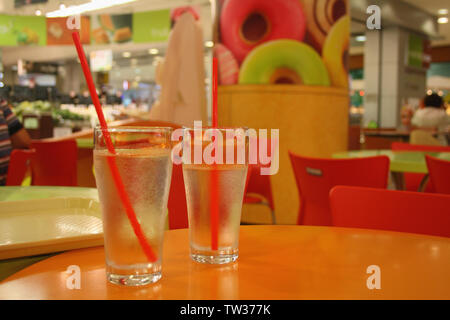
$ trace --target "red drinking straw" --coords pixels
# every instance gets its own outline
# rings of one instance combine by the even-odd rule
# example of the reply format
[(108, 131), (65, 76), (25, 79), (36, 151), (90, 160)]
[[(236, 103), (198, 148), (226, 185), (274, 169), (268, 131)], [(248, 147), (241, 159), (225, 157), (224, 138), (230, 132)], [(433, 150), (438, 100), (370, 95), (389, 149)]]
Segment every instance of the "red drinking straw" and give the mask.
[(212, 111), (212, 125), (215, 129), (216, 128), (218, 127), (217, 106), (217, 89), (218, 85), (217, 80), (218, 66), (218, 62), (216, 57), (214, 57), (213, 60), (213, 72), (212, 93), (212, 102), (213, 106)]
[[(211, 174), (211, 197), (210, 210), (211, 238), (211, 250), (218, 250), (218, 239), (219, 217), (218, 180), (218, 174), (215, 167), (214, 165)], [(212, 93), (212, 124), (214, 128), (218, 128), (217, 109), (217, 76), (218, 66), (217, 59), (215, 56), (213, 59), (213, 70)]]
[[(108, 156), (107, 159), (116, 188), (129, 220), (136, 236), (137, 237), (142, 249), (150, 262), (156, 262), (157, 258), (153, 250), (149, 244), (144, 234), (138, 221), (130, 200), (126, 191), (117, 166), (115, 156)], [(78, 32), (73, 32), (72, 36), (80, 61), (87, 84), (91, 95), (92, 101), (95, 107), (102, 130), (108, 151), (112, 154), (116, 154), (114, 147), (109, 134), (107, 124), (104, 117), (100, 103), (84, 51), (82, 47)]]

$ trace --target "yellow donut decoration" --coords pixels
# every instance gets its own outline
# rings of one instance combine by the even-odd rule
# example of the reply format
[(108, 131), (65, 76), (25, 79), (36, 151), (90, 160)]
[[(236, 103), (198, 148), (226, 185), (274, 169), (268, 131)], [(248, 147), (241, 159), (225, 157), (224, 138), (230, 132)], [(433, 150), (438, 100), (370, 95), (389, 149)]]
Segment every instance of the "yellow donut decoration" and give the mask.
[(344, 16), (335, 23), (328, 34), (325, 41), (322, 52), (322, 57), (329, 74), (332, 86), (348, 88), (348, 80), (347, 61), (350, 36), (350, 16)]

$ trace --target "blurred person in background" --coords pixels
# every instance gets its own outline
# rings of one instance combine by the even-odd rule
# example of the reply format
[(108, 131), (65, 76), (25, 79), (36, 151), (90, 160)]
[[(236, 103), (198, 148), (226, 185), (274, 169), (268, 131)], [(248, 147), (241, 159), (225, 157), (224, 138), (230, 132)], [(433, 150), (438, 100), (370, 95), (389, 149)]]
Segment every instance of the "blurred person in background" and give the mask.
[(21, 149), (28, 148), (31, 141), (30, 137), (19, 120), (16, 117), (6, 100), (1, 99), (0, 102), (0, 186), (5, 185), (8, 170), (10, 155), (13, 149)]
[(425, 128), (435, 128), (439, 131), (445, 131), (450, 124), (450, 117), (447, 115), (442, 97), (435, 93), (425, 96), (423, 103), (424, 107), (416, 111), (412, 119), (412, 124), (418, 127)]
[(70, 91), (69, 95), (69, 99), (70, 103), (74, 104), (78, 104), (79, 102), (79, 98), (76, 92), (72, 90), (73, 91)]
[(122, 93), (121, 91), (117, 91), (115, 95), (115, 103), (118, 104), (122, 104)]
[(102, 105), (108, 104), (107, 103), (107, 94), (108, 96), (107, 88), (103, 86), (102, 87), (99, 94), (99, 98)]
[(435, 130), (438, 132), (438, 138), (442, 144), (447, 145), (447, 141), (446, 136), (450, 128), (450, 116), (447, 115), (442, 97), (435, 93), (425, 96), (423, 103), (424, 107), (416, 111), (411, 121), (414, 126), (420, 129)]

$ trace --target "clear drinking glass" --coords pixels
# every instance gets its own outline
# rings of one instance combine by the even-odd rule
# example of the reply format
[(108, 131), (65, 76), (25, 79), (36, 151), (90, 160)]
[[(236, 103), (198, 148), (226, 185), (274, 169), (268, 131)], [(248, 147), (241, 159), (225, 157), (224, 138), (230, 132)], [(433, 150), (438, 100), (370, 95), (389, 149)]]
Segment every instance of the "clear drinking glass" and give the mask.
[[(96, 128), (94, 134), (95, 147), (94, 152), (94, 160), (96, 180), (102, 211), (107, 279), (112, 283), (133, 286), (144, 285), (158, 281), (161, 277), (161, 259), (163, 238), (172, 170), (171, 149), (171, 138), (172, 128), (158, 127), (119, 127), (106, 129)], [(119, 177), (133, 210), (144, 239), (150, 246), (156, 258), (150, 259), (146, 254), (127, 213), (126, 208), (117, 184), (117, 176), (113, 177), (114, 166), (118, 169)], [(109, 134), (115, 150), (115, 155), (108, 151), (105, 136)]]
[(248, 139), (245, 128), (223, 128), (217, 129), (213, 128), (191, 129), (185, 128), (183, 136), (183, 174), (185, 185), (188, 214), (191, 258), (195, 261), (203, 263), (220, 264), (234, 262), (238, 257), (239, 230), (241, 217), (241, 213), (248, 168)]

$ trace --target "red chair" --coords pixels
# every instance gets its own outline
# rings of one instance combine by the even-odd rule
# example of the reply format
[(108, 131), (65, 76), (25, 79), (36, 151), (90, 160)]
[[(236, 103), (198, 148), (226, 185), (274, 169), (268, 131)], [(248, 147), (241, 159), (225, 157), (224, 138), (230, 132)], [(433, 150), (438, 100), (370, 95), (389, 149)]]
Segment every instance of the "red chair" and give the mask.
[(300, 200), (300, 206), (297, 224), (304, 225), (331, 225), (331, 215), (329, 205), (329, 193), (332, 188), (337, 185), (363, 186), (365, 187), (386, 188), (388, 183), (389, 162), (389, 158), (385, 156), (381, 156), (355, 159), (322, 159), (302, 157), (289, 152), (297, 184)]
[[(434, 152), (450, 152), (450, 147), (439, 146), (417, 145), (407, 143), (395, 142), (391, 146), (391, 150), (396, 151), (412, 151), (427, 152), (425, 151)], [(425, 175), (424, 174), (408, 173), (404, 173), (405, 190), (410, 191), (417, 191)], [(428, 183), (423, 191), (428, 192), (434, 192), (434, 189), (432, 183)]]
[(446, 161), (426, 155), (426, 160), (429, 174), (429, 178), (434, 189), (436, 193), (450, 194), (450, 161)]
[(30, 161), (31, 157), (35, 154), (35, 150), (20, 149), (16, 149), (11, 152), (6, 182), (6, 186), (20, 186), (25, 177), (27, 171), (30, 165)]
[[(276, 220), (273, 197), (272, 193), (270, 175), (261, 175), (261, 168), (270, 168), (271, 163), (265, 164), (260, 163), (258, 158), (258, 164), (249, 164), (249, 169), (245, 194), (243, 204), (252, 205), (260, 205), (267, 206), (270, 210), (272, 224), (276, 224)], [(259, 155), (259, 150), (260, 142), (261, 138), (256, 138), (257, 146), (258, 146), (255, 151)], [(267, 147), (270, 151), (272, 141), (269, 138), (267, 141)]]
[(188, 228), (188, 219), (186, 199), (185, 189), (182, 169), (182, 165), (173, 164), (171, 184), (170, 189), (168, 201), (169, 221), (169, 229), (175, 229)]
[(31, 160), (32, 176), (32, 184), (39, 186), (77, 186), (77, 145), (75, 140), (66, 140), (54, 142), (38, 141), (34, 140), (31, 144), (31, 147), (37, 151)]
[(446, 195), (430, 194), (414, 192), (385, 190), (343, 186), (337, 186), (330, 191), (330, 200), (333, 222), (333, 226), (342, 227), (374, 229), (404, 232), (424, 234), (437, 236), (450, 237), (450, 196)]
[(260, 171), (261, 165), (250, 165), (249, 170), (248, 181), (243, 203), (249, 205), (262, 205), (267, 206), (270, 210), (272, 223), (276, 225), (276, 220), (274, 208), (273, 196), (272, 194), (270, 176), (268, 175), (261, 175)]

